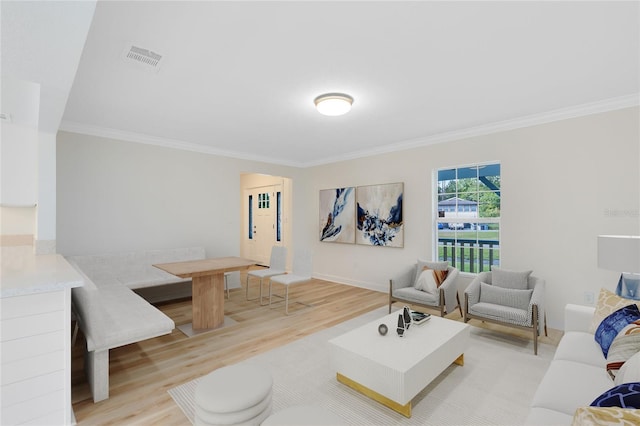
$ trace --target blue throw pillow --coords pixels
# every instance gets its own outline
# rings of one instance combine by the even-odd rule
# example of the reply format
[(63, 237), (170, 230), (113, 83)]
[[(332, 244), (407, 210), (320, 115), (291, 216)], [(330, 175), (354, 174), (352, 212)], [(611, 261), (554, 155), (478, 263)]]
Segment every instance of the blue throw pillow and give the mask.
[(596, 330), (594, 337), (596, 341), (601, 347), (605, 358), (607, 357), (609, 348), (617, 335), (624, 327), (640, 318), (640, 311), (637, 305), (631, 304), (616, 311), (611, 314), (602, 321)]
[(600, 407), (618, 407), (630, 409), (640, 409), (640, 382), (632, 382), (616, 386), (610, 389), (599, 396), (591, 403), (591, 406)]

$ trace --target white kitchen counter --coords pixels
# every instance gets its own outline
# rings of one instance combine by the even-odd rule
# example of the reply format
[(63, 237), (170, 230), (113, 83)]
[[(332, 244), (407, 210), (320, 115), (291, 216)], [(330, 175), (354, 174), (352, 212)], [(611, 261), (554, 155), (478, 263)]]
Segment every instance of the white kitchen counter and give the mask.
[(32, 246), (20, 246), (18, 247), (2, 247), (1, 251), (0, 290), (0, 298), (10, 297), (64, 290), (66, 288), (78, 287), (83, 285), (83, 280), (79, 273), (59, 254), (45, 255), (34, 255)]

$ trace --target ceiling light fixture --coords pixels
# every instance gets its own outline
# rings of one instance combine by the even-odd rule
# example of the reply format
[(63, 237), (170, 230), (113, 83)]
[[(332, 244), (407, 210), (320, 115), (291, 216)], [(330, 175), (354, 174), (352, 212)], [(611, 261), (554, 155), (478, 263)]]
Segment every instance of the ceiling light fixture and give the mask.
[(315, 98), (314, 102), (318, 111), (319, 112), (324, 115), (331, 116), (337, 116), (345, 114), (350, 111), (353, 102), (353, 98), (347, 94), (337, 93), (326, 93)]

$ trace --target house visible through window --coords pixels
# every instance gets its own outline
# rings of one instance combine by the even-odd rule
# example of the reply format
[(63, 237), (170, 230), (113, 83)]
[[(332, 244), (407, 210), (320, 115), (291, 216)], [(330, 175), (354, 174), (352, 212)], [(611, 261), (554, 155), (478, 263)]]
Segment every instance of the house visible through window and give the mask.
[(440, 262), (446, 260), (461, 271), (475, 273), (490, 270), (492, 266), (500, 266), (500, 230), (501, 180), (499, 163), (489, 163), (436, 170), (437, 187), (434, 213), (435, 255)]

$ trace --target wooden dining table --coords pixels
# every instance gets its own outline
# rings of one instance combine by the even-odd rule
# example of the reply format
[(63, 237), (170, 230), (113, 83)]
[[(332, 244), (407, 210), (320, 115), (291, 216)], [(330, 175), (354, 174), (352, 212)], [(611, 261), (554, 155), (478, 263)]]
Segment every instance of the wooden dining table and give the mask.
[(205, 259), (158, 264), (154, 264), (153, 266), (178, 277), (192, 279), (192, 327), (194, 331), (217, 328), (224, 324), (224, 276), (225, 272), (237, 271), (247, 269), (257, 262), (239, 257), (221, 257)]

